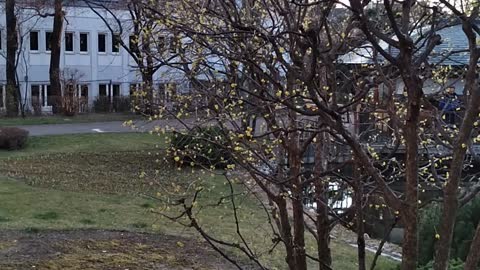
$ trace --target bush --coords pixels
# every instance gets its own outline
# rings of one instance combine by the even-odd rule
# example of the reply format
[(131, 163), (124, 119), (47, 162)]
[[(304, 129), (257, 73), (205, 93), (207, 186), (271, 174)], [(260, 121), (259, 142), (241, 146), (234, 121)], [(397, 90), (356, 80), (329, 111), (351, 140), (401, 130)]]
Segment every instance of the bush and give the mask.
[[(475, 229), (479, 223), (480, 217), (480, 198), (476, 198), (460, 209), (458, 213), (454, 229), (454, 233), (452, 241), (451, 252), (451, 259), (465, 260), (469, 252), (470, 244), (475, 232)], [(434, 203), (427, 207), (421, 212), (419, 228), (419, 233), (420, 237), (419, 242), (421, 243), (419, 253), (419, 265), (427, 265), (433, 259), (435, 239), (435, 235), (438, 231), (440, 221), (441, 209), (441, 205)], [(457, 268), (449, 268), (453, 270)]]
[(441, 212), (441, 208), (439, 204), (435, 203), (421, 210), (420, 214), (419, 225), (419, 243), (423, 243), (419, 247), (419, 264), (424, 265), (433, 259), (434, 250), (435, 242), (436, 241), (435, 236), (439, 229), (440, 218)]
[(98, 96), (94, 101), (93, 105), (95, 113), (96, 112), (129, 112), (131, 108), (131, 104), (130, 99), (129, 97), (121, 96), (115, 96), (111, 101), (110, 97), (106, 96)]
[[(449, 264), (448, 269), (451, 270), (463, 270), (464, 268), (464, 262), (460, 260), (456, 259), (453, 259), (449, 261)], [(418, 267), (417, 270), (433, 270), (433, 261), (430, 261), (429, 263), (424, 266)]]
[(26, 144), (28, 137), (29, 132), (25, 130), (19, 128), (13, 127), (1, 127), (0, 130), (0, 149), (15, 150), (22, 149)]
[(79, 98), (75, 97), (72, 93), (71, 95), (67, 95), (62, 97), (62, 110), (65, 116), (71, 116), (69, 117), (76, 115), (79, 109)]
[(119, 96), (113, 98), (113, 108), (115, 112), (129, 112), (131, 109), (131, 102), (129, 97), (125, 96)]
[(227, 145), (227, 140), (225, 135), (219, 127), (203, 127), (201, 128), (197, 128), (185, 134), (176, 132), (173, 135), (171, 144), (173, 155), (185, 163), (196, 165), (201, 165), (210, 167), (223, 168), (233, 159), (230, 153), (225, 147)]
[(110, 112), (111, 108), (111, 105), (110, 98), (106, 96), (98, 96), (94, 101), (93, 103), (94, 111), (98, 113), (105, 112)]

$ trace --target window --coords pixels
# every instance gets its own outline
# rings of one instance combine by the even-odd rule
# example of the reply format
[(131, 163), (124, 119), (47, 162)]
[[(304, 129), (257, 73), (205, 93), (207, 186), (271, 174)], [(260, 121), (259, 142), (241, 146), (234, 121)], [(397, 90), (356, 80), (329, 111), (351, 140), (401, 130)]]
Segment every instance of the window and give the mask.
[(168, 83), (167, 85), (166, 92), (170, 97), (176, 95), (177, 93), (177, 84), (175, 83)]
[(73, 96), (74, 96), (75, 92), (75, 88), (73, 84), (68, 84), (66, 85), (65, 86), (65, 91), (64, 95)]
[(31, 100), (32, 106), (42, 106), (42, 97), (40, 89), (40, 85), (31, 85)]
[(170, 53), (173, 54), (177, 53), (177, 49), (180, 44), (178, 38), (174, 37), (173, 36), (170, 40), (169, 49)]
[(0, 108), (4, 108), (5, 106), (5, 102), (4, 98), (6, 93), (5, 94), (6, 87), (5, 85), (1, 85), (0, 88)]
[(104, 97), (108, 96), (107, 95), (107, 85), (105, 84), (100, 84), (99, 87), (99, 96)]
[(135, 96), (137, 92), (138, 88), (139, 90), (139, 85), (135, 84), (130, 84), (130, 96)]
[(88, 89), (89, 89), (88, 85), (81, 85), (80, 87), (80, 91), (79, 96), (83, 98), (88, 99)]
[(158, 91), (160, 100), (163, 101), (168, 101), (167, 96), (166, 90), (167, 88), (167, 84), (165, 83), (160, 83), (158, 86)]
[(45, 45), (46, 51), (51, 51), (51, 46), (52, 32), (46, 32), (45, 41)]
[(158, 52), (163, 52), (164, 48), (165, 50), (166, 42), (166, 38), (163, 36), (161, 36), (158, 38), (157, 45)]
[(114, 34), (113, 36), (112, 34), (112, 52), (116, 53), (119, 52), (120, 46), (120, 36), (118, 34)]
[(112, 87), (113, 97), (117, 97), (120, 96), (120, 85), (118, 84), (113, 84)]
[(137, 52), (138, 50), (138, 40), (137, 36), (133, 35), (132, 34), (129, 38), (129, 48), (131, 52)]
[(39, 44), (38, 34), (40, 33), (36, 32), (30, 32), (30, 50), (33, 51), (38, 51), (38, 46), (39, 48), (38, 42)]
[(47, 106), (52, 106), (54, 102), (55, 102), (54, 97), (52, 93), (50, 85), (45, 85), (44, 87), (44, 91), (46, 91), (47, 101)]
[(80, 85), (77, 85), (78, 93), (77, 91), (76, 95), (78, 98), (79, 103), (79, 107), (78, 108), (79, 112), (87, 112), (88, 110), (88, 85), (84, 84)]
[(106, 51), (106, 34), (98, 34), (98, 52), (105, 53)]
[(80, 33), (80, 52), (88, 52), (88, 34), (86, 33)]
[(74, 48), (73, 41), (73, 33), (69, 32), (70, 33), (65, 33), (65, 51), (68, 52), (73, 52)]

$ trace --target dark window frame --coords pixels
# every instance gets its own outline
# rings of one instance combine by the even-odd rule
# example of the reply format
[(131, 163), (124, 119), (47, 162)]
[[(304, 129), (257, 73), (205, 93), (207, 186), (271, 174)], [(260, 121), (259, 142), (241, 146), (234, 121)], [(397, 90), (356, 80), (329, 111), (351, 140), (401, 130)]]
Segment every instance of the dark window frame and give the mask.
[(113, 34), (112, 37), (112, 53), (119, 53), (120, 51), (120, 44), (121, 36), (118, 34)]
[(113, 97), (117, 97), (121, 96), (121, 85), (119, 84), (112, 84), (112, 95)]
[(167, 37), (165, 36), (159, 36), (157, 42), (157, 48), (158, 52), (163, 53), (167, 47), (168, 43)]
[(81, 84), (79, 87), (79, 93), (80, 91), (79, 96), (82, 97), (83, 97), (88, 99), (89, 91), (89, 85), (87, 84)]
[[(98, 33), (97, 39), (97, 44), (98, 52), (101, 53), (106, 53), (107, 51), (107, 34), (103, 33)], [(100, 40), (101, 35), (103, 37), (103, 41), (101, 44), (101, 38)]]
[[(82, 53), (88, 53), (89, 51), (89, 34), (87, 33), (80, 33), (79, 40), (79, 45), (80, 43), (79, 50)], [(82, 37), (85, 37), (86, 41), (85, 39), (83, 42)]]
[[(29, 38), (29, 46), (30, 51), (39, 51), (39, 31), (30, 31)], [(32, 38), (32, 34), (35, 34), (36, 44), (34, 44)], [(32, 47), (32, 43), (34, 46), (36, 48), (32, 49)]]
[(51, 41), (53, 33), (49, 31), (46, 31), (45, 34), (45, 50), (48, 52), (52, 51), (51, 50)]
[[(98, 91), (98, 96), (101, 97), (107, 97), (108, 95), (108, 84), (99, 84)], [(102, 90), (104, 90), (105, 94), (102, 94)], [(104, 88), (104, 89), (101, 88), (105, 87)]]
[(74, 33), (72, 32), (65, 32), (64, 37), (65, 46), (64, 48), (65, 52), (74, 52)]
[(4, 108), (5, 106), (5, 101), (3, 97), (4, 97), (4, 91), (6, 91), (6, 85), (0, 85), (0, 108)]
[(129, 38), (129, 48), (131, 52), (137, 55), (140, 54), (140, 46), (141, 46), (139, 37), (136, 35), (130, 35)]
[(54, 100), (53, 98), (53, 94), (51, 90), (51, 86), (49, 85), (44, 85), (44, 91), (46, 92), (47, 100), (47, 106), (53, 106)]

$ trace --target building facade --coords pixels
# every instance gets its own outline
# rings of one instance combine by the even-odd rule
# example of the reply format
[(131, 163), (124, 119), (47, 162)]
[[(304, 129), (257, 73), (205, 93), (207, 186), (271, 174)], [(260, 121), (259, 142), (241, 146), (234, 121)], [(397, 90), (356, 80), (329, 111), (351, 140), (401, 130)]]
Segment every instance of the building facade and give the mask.
[[(140, 74), (134, 60), (116, 39), (121, 38), (125, 44), (132, 42), (127, 28), (121, 36), (113, 35), (103, 19), (86, 5), (77, 4), (64, 6), (65, 16), (62, 38), (60, 63), (62, 83), (69, 82), (74, 87), (73, 92), (82, 102), (79, 109), (81, 113), (92, 110), (93, 103), (99, 97), (106, 97), (112, 100), (116, 97), (129, 97), (135, 89), (139, 88), (142, 82)], [(50, 47), (49, 40), (53, 27), (53, 17), (46, 17), (38, 16), (38, 11), (25, 4), (17, 10), (19, 41), (17, 75), (22, 101), (27, 111), (34, 112), (35, 109), (47, 114), (51, 112), (49, 79)], [(187, 92), (189, 84), (179, 72), (172, 68), (164, 66), (157, 70), (154, 76), (154, 86), (157, 91), (167, 91), (167, 89), (175, 89), (180, 92)], [(0, 16), (0, 54), (3, 56), (0, 61), (0, 108), (5, 109), (6, 28), (5, 11)], [(116, 9), (116, 17), (121, 18), (127, 23), (128, 11)], [(104, 10), (99, 10), (106, 19), (112, 19), (111, 15)], [(161, 93), (164, 98), (169, 99), (169, 93)]]

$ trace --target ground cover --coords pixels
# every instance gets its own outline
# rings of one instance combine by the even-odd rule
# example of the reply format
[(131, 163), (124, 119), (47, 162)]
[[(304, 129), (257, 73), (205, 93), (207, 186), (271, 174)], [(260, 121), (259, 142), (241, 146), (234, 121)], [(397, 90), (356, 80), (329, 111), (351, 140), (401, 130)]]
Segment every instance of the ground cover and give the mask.
[[(173, 215), (179, 209), (167, 208), (160, 199), (171, 198), (166, 194), (177, 188), (196, 181), (195, 185), (205, 187), (198, 202), (203, 208), (198, 214), (198, 220), (210, 232), (225, 240), (238, 240), (229, 203), (218, 204), (218, 198), (228, 193), (228, 187), (221, 175), (179, 168), (164, 160), (165, 137), (146, 134), (93, 134), (43, 137), (32, 138), (26, 150), (16, 152), (0, 152), (0, 237), (0, 269), (20, 269), (33, 262), (29, 260), (19, 260), (25, 264), (20, 267), (11, 260), (7, 260), (13, 250), (17, 250), (19, 256), (26, 251), (21, 247), (26, 244), (40, 245), (50, 238), (56, 241), (48, 241), (45, 248), (53, 252), (34, 255), (34, 262), (42, 269), (67, 269), (76, 262), (90, 262), (91, 269), (115, 269), (119, 265), (132, 269), (141, 269), (137, 265), (150, 265), (145, 269), (216, 269), (206, 262), (213, 262), (218, 269), (227, 269), (222, 259), (194, 262), (183, 257), (196, 257), (195, 245), (199, 248), (198, 254), (217, 258), (194, 231), (173, 223), (157, 213)], [(261, 258), (273, 268), (281, 269), (283, 259), (281, 248), (269, 253), (272, 244), (270, 231), (262, 208), (241, 185), (235, 184), (236, 203), (242, 207), (239, 214), (244, 235), (254, 246)], [(334, 269), (356, 269), (356, 250), (344, 243), (332, 241)], [(395, 263), (381, 258), (378, 269), (394, 269)], [(184, 256), (172, 258), (172, 254), (186, 246), (187, 241), (190, 246), (185, 249)], [(137, 250), (129, 249), (137, 245), (148, 245)], [(118, 231), (129, 235), (123, 239)], [(157, 245), (163, 239), (166, 245)], [(70, 250), (64, 250), (69, 245), (74, 247)], [(107, 236), (98, 237), (103, 231)]]

